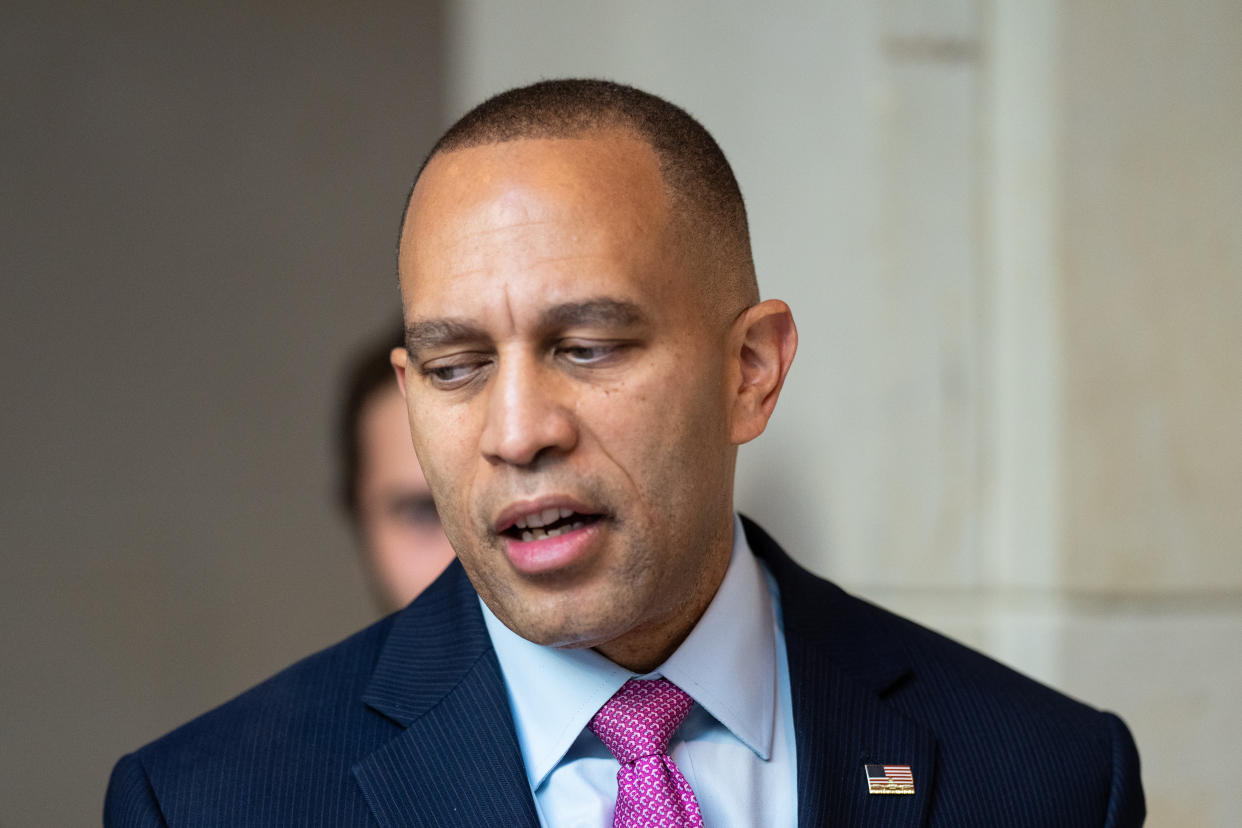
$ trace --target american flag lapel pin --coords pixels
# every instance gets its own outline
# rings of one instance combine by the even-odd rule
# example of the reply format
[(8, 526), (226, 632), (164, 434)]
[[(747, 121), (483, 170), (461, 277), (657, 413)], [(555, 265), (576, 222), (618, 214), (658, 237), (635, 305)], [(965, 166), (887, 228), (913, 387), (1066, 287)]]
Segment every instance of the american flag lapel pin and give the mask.
[(914, 794), (915, 790), (910, 766), (896, 765), (865, 764), (865, 771), (869, 794)]

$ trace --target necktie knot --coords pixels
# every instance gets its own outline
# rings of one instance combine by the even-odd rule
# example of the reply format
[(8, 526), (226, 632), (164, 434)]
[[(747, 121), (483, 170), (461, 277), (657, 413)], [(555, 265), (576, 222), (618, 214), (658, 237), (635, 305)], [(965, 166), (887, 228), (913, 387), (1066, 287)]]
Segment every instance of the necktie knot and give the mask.
[(691, 697), (667, 679), (641, 680), (631, 679), (594, 716), (589, 726), (618, 760), (618, 793), (613, 820), (613, 828), (702, 828), (703, 822), (697, 799), (690, 785), (667, 752), (669, 741), (693, 705)]
[(647, 756), (661, 756), (666, 753), (669, 741), (688, 713), (694, 703), (691, 697), (667, 679), (629, 680), (596, 714), (588, 726), (623, 765)]

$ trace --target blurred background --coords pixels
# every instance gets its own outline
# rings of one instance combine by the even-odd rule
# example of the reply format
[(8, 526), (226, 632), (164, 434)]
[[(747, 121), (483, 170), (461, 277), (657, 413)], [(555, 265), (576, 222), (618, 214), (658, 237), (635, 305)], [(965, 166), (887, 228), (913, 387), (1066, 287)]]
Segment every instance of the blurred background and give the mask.
[(762, 291), (792, 304), (803, 342), (772, 426), (743, 454), (737, 501), (808, 567), (1128, 720), (1141, 749), (1151, 825), (1235, 826), (1242, 715), (1235, 698), (1242, 671), (1242, 5), (1233, 0), (1078, 2), (1066, 0), (836, 0), (832, 2), (458, 2), (98, 4), (51, 0), (0, 11), (0, 80), (5, 108), (0, 171), (0, 469), (0, 827), (97, 824), (110, 765), (125, 753), (374, 618), (349, 534), (333, 503), (332, 426), (342, 369), (350, 349), (390, 322), (398, 306), (392, 247), (411, 174), (441, 129), (487, 94), (547, 76), (607, 76), (669, 97), (706, 123), (733, 162), (749, 206)]

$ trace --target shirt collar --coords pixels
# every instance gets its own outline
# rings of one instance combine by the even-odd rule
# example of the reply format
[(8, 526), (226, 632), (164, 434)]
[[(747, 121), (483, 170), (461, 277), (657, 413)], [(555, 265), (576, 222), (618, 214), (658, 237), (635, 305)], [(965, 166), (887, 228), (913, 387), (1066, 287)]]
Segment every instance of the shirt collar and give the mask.
[[(643, 678), (664, 676), (688, 693), (694, 700), (764, 761), (771, 756), (776, 699), (775, 627), (771, 585), (749, 548), (739, 520), (735, 517), (732, 558), (717, 593), (686, 641), (657, 669)], [(532, 791), (538, 788), (559, 762), (599, 708), (634, 674), (592, 650), (551, 648), (531, 643), (507, 628), (480, 599), (483, 615), (506, 681), (518, 739)]]

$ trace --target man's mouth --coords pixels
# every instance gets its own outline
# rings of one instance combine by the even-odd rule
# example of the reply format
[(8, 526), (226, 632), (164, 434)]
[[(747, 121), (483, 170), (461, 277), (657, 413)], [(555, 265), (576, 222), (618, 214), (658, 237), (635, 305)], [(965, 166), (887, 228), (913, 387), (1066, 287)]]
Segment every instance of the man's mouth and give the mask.
[(518, 516), (511, 525), (499, 532), (506, 537), (524, 542), (531, 542), (555, 537), (584, 527), (600, 520), (602, 515), (579, 512), (566, 507), (549, 507)]

